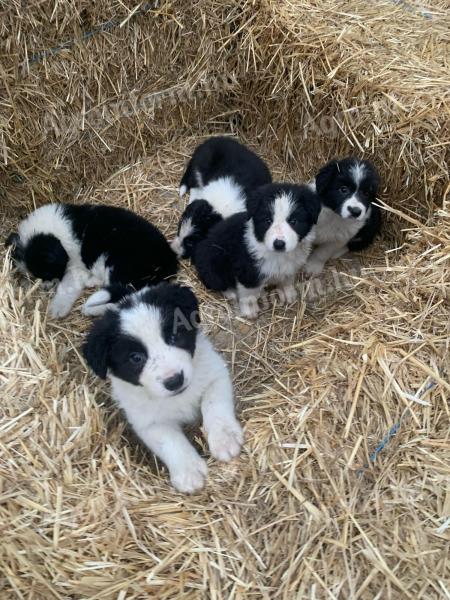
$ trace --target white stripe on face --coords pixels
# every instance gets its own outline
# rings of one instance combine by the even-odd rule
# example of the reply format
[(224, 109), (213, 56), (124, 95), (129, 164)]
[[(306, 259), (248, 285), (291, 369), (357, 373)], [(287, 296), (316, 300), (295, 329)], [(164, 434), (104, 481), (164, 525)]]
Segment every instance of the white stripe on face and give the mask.
[(365, 175), (365, 165), (359, 162), (358, 161), (355, 165), (350, 168), (350, 173), (353, 180), (356, 186), (358, 187)]
[(350, 168), (350, 175), (356, 187), (355, 193), (342, 204), (340, 211), (341, 216), (344, 218), (350, 218), (359, 221), (364, 221), (367, 215), (367, 208), (365, 204), (361, 202), (358, 195), (359, 187), (365, 176), (366, 169), (364, 164), (358, 162)]
[(172, 250), (180, 257), (182, 256), (184, 252), (183, 243), (184, 239), (190, 235), (191, 235), (194, 230), (194, 225), (193, 227), (191, 217), (182, 222), (179, 233), (172, 242), (171, 245)]
[[(276, 251), (283, 251), (290, 252), (296, 248), (298, 241), (298, 235), (292, 228), (287, 221), (294, 208), (294, 204), (290, 194), (283, 193), (275, 198), (272, 207), (272, 224), (267, 231), (264, 237), (264, 243), (268, 249)], [(277, 244), (281, 246), (284, 242), (284, 247), (280, 248), (276, 248)]]

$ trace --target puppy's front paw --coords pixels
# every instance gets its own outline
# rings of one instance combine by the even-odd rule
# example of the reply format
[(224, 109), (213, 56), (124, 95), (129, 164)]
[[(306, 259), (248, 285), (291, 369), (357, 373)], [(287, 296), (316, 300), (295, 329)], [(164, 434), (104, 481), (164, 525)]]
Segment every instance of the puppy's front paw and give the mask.
[(53, 319), (58, 319), (66, 317), (69, 313), (72, 306), (72, 304), (68, 302), (66, 298), (62, 297), (55, 296), (51, 301), (49, 305), (49, 311), (48, 309), (49, 316)]
[(244, 436), (242, 428), (237, 420), (233, 420), (225, 423), (210, 430), (208, 434), (208, 443), (212, 456), (218, 460), (225, 462), (227, 462), (239, 455), (242, 444), (243, 444)]
[(250, 319), (255, 319), (259, 313), (259, 309), (257, 300), (252, 298), (252, 299), (247, 298), (247, 299), (240, 300), (239, 305), (240, 312), (243, 317)]
[(311, 259), (307, 261), (307, 262), (303, 267), (303, 271), (307, 274), (312, 276), (319, 275), (323, 270), (324, 266), (324, 262), (320, 261), (316, 259)]
[(171, 482), (174, 488), (180, 492), (188, 494), (192, 494), (200, 490), (204, 487), (207, 474), (207, 466), (205, 461), (199, 457), (186, 463), (170, 473)]
[(277, 289), (278, 294), (279, 298), (281, 304), (290, 304), (296, 301), (298, 294), (296, 288), (292, 284), (287, 286), (281, 287)]

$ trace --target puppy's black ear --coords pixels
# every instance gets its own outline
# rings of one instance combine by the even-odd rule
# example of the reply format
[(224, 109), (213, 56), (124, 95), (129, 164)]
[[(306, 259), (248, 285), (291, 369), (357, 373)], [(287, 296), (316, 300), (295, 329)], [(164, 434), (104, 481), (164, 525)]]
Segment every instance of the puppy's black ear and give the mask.
[(321, 203), (319, 198), (317, 194), (307, 187), (305, 187), (303, 191), (304, 197), (304, 203), (306, 210), (311, 218), (312, 223), (316, 224), (318, 220), (321, 209)]
[(332, 180), (335, 175), (339, 172), (337, 160), (331, 161), (321, 168), (316, 177), (316, 190), (318, 195), (322, 195), (326, 191)]
[(380, 184), (380, 176), (374, 164), (371, 161), (365, 160), (361, 162), (365, 167), (369, 177), (371, 190), (376, 197)]
[(173, 295), (172, 296), (175, 306), (180, 309), (187, 321), (196, 329), (200, 323), (199, 308), (198, 300), (193, 292), (189, 287), (174, 285)]
[(248, 214), (250, 218), (253, 218), (256, 214), (260, 205), (261, 198), (264, 186), (251, 191), (247, 196), (246, 203), (246, 209)]
[(23, 258), (24, 252), (20, 237), (17, 233), (13, 232), (8, 236), (5, 242), (5, 247), (13, 246), (13, 248), (11, 256), (16, 260), (22, 260)]
[(88, 333), (82, 349), (84, 357), (88, 365), (99, 378), (105, 379), (107, 374), (109, 353), (109, 349), (112, 341), (117, 332), (119, 320), (118, 314), (110, 310), (108, 310), (103, 317), (95, 321), (91, 329)]

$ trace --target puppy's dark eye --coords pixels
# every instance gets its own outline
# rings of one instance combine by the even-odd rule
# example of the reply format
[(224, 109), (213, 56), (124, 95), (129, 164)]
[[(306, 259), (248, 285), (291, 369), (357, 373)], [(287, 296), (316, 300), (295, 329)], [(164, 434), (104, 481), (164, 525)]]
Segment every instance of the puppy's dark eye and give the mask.
[(295, 216), (291, 216), (288, 220), (288, 222), (291, 226), (295, 226), (297, 223), (297, 218)]
[(350, 189), (346, 186), (341, 186), (339, 189), (339, 191), (343, 194), (347, 194), (349, 190)]
[(270, 226), (272, 223), (272, 218), (270, 217), (266, 217), (264, 221), (266, 222), (264, 223)]
[(144, 353), (140, 352), (131, 352), (128, 358), (129, 362), (135, 366), (140, 366), (145, 363), (146, 359), (146, 357)]

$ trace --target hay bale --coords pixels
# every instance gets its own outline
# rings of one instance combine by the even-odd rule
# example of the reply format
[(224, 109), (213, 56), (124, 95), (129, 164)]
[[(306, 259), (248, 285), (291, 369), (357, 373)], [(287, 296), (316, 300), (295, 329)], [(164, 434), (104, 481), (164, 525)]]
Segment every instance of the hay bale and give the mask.
[[(88, 322), (76, 311), (63, 323), (46, 320), (48, 294), (35, 283), (19, 286), (6, 260), (0, 278), (2, 417), (0, 428), (0, 522), (4, 524), (0, 558), (0, 594), (2, 598), (315, 598), (438, 598), (450, 594), (447, 552), (449, 538), (450, 492), (448, 488), (449, 350), (450, 215), (445, 165), (448, 129), (441, 107), (448, 98), (444, 5), (431, 9), (433, 20), (393, 2), (243, 1), (234, 5), (205, 0), (192, 3), (166, 2), (132, 19), (133, 4), (59, 2), (50, 8), (43, 2), (25, 12), (17, 2), (2, 16), (11, 55), (1, 75), (8, 90), (0, 122), (5, 146), (3, 236), (17, 223), (17, 213), (61, 194), (78, 202), (90, 200), (126, 206), (153, 220), (168, 235), (173, 234), (180, 209), (176, 189), (187, 156), (207, 132), (237, 130), (270, 163), (277, 177), (296, 181), (310, 175), (323, 158), (354, 147), (375, 159), (387, 183), (385, 210), (397, 228), (387, 228), (382, 240), (362, 256), (338, 261), (319, 282), (304, 282), (300, 302), (286, 310), (270, 302), (254, 326), (237, 317), (228, 304), (202, 288), (187, 265), (179, 275), (200, 296), (204, 326), (230, 363), (247, 440), (242, 458), (227, 466), (209, 460), (210, 475), (207, 488), (195, 498), (181, 497), (170, 488), (165, 470), (137, 445), (109, 400), (108, 387), (89, 374), (78, 352)], [(196, 77), (229, 72), (236, 76), (231, 88), (184, 96), (180, 105), (157, 106), (154, 120), (145, 111), (114, 120), (102, 119), (93, 136), (63, 129), (44, 139), (42, 122), (50, 115), (82, 114), (83, 101), (92, 109), (112, 104), (133, 89), (155, 93), (181, 81), (200, 86)], [(126, 23), (28, 66), (23, 57), (59, 44), (97, 24), (129, 18)], [(322, 117), (342, 110), (343, 136), (324, 135)], [(406, 109), (388, 114), (375, 110), (385, 93)], [(310, 118), (318, 121), (319, 134), (301, 135)], [(348, 111), (357, 107), (356, 121), (345, 120)], [(205, 452), (203, 438), (192, 432)]]

